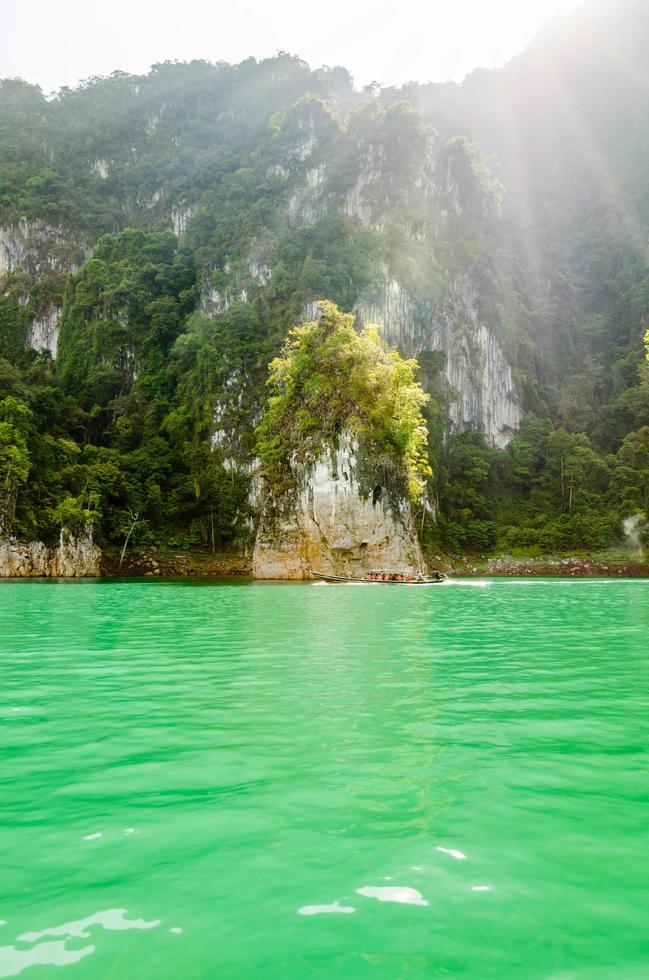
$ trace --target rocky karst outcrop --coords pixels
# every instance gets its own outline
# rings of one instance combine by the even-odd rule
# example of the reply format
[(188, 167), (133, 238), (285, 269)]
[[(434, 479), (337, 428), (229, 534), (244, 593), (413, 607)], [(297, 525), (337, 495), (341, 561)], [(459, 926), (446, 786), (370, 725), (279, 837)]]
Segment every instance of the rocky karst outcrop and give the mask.
[(358, 443), (348, 431), (340, 438), (336, 449), (323, 447), (322, 455), (314, 464), (304, 469), (295, 468), (296, 487), (279, 499), (268, 496), (262, 515), (253, 554), (253, 575), (261, 579), (309, 579), (313, 570), (342, 575), (359, 576), (372, 569), (385, 568), (413, 573), (423, 569), (423, 560), (407, 498), (384, 487), (363, 487), (363, 462)]
[(64, 577), (75, 578), (100, 576), (101, 551), (94, 542), (91, 530), (75, 536), (62, 529), (58, 547), (49, 548), (41, 542), (22, 543), (12, 538), (0, 539), (0, 578), (23, 577)]

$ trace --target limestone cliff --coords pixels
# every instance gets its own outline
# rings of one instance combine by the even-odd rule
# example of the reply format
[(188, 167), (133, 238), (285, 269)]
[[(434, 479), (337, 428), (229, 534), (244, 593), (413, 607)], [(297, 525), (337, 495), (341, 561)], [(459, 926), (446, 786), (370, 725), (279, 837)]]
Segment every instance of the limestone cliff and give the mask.
[(76, 271), (89, 257), (90, 250), (85, 242), (78, 235), (63, 227), (50, 225), (43, 221), (30, 221), (22, 219), (16, 223), (0, 228), (0, 275), (17, 272), (22, 272), (34, 278), (38, 278), (48, 274), (67, 275)]
[(436, 305), (414, 301), (397, 280), (390, 277), (385, 267), (376, 289), (361, 298), (355, 308), (360, 323), (376, 323), (383, 327), (383, 335), (387, 342), (403, 351), (407, 356), (416, 357), (423, 351), (439, 351), (444, 354), (443, 377), (449, 396), (449, 426), (456, 431), (476, 428), (484, 434), (488, 444), (496, 448), (504, 448), (520, 427), (521, 411), (511, 366), (507, 361), (494, 335), (484, 324), (479, 314), (479, 297), (467, 276), (457, 276), (448, 283), (443, 299)]
[(340, 437), (337, 448), (324, 448), (321, 456), (313, 465), (296, 473), (296, 488), (279, 499), (267, 498), (258, 530), (253, 557), (253, 575), (259, 579), (309, 579), (313, 570), (340, 575), (361, 576), (370, 569), (387, 568), (414, 574), (423, 568), (423, 560), (413, 523), (409, 501), (381, 487), (364, 488), (362, 478), (363, 460), (357, 442), (348, 431)]
[(91, 529), (79, 535), (73, 535), (62, 529), (58, 548), (49, 548), (41, 542), (22, 543), (12, 538), (0, 539), (0, 578), (43, 577), (99, 577), (101, 550), (94, 544)]
[[(511, 363), (503, 347), (498, 310), (505, 311), (510, 288), (504, 266), (493, 261), (501, 225), (499, 190), (470, 148), (461, 141), (439, 142), (432, 130), (417, 126), (408, 131), (408, 154), (403, 153), (402, 135), (391, 134), (389, 113), (367, 131), (352, 124), (344, 132), (322, 126), (312, 102), (291, 119), (290, 137), (277, 136), (276, 157), (265, 176), (283, 188), (285, 217), (296, 240), (317, 228), (325, 228), (333, 216), (344, 216), (352, 228), (368, 229), (382, 241), (381, 256), (374, 254), (371, 281), (362, 285), (350, 306), (358, 316), (358, 324), (379, 323), (386, 341), (410, 357), (428, 351), (442, 354), (440, 383), (447, 398), (449, 431), (480, 430), (491, 447), (504, 448), (519, 429), (521, 417), (520, 397)], [(276, 254), (253, 238), (248, 256), (235, 263), (229, 256), (219, 269), (206, 269), (202, 303), (204, 313), (221, 316), (235, 300), (252, 301), (275, 289)], [(321, 295), (316, 286), (303, 309), (308, 319)], [(286, 275), (285, 261), (279, 261), (281, 275)]]
[(7, 287), (15, 276), (19, 284), (19, 303), (28, 310), (29, 324), (26, 336), (26, 345), (38, 351), (48, 350), (56, 358), (64, 286), (67, 276), (76, 272), (90, 257), (91, 249), (82, 236), (61, 225), (51, 225), (44, 221), (29, 221), (24, 218), (13, 224), (0, 227), (0, 280), (4, 280)]
[(26, 340), (27, 346), (37, 351), (49, 350), (52, 357), (56, 358), (57, 353), (61, 307), (55, 304), (49, 304), (33, 318), (28, 330)]

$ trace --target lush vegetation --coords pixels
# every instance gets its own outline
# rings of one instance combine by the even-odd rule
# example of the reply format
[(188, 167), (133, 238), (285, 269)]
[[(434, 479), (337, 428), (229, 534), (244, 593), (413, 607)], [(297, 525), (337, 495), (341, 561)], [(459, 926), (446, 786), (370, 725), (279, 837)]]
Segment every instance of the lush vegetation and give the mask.
[(182, 369), (191, 362), (196, 373), (210, 354), (209, 338), (184, 329), (195, 302), (195, 273), (190, 257), (179, 252), (173, 234), (128, 230), (115, 237), (102, 237), (92, 258), (68, 284), (63, 312), (58, 362), (21, 350), (14, 365), (0, 359), (0, 384), (7, 395), (0, 403), (0, 478), (3, 488), (0, 514), (4, 529), (23, 537), (53, 538), (61, 525), (74, 529), (95, 522), (101, 543), (119, 542), (133, 525), (132, 541), (142, 543), (174, 540), (176, 530), (185, 543), (223, 545), (233, 541), (244, 521), (246, 490), (244, 478), (227, 472), (210, 448), (203, 404), (188, 397), (190, 381)]
[(440, 515), (428, 538), (433, 546), (459, 553), (483, 553), (495, 550), (511, 553), (537, 554), (606, 549), (622, 541), (622, 521), (631, 515), (646, 514), (649, 503), (649, 425), (627, 435), (616, 455), (597, 452), (586, 435), (553, 426), (552, 421), (527, 418), (519, 435), (502, 451), (489, 450), (476, 432), (452, 436), (440, 461), (438, 480)]
[[(333, 438), (351, 421), (379, 461), (386, 453), (403, 461), (403, 476), (429, 500), (417, 525), (430, 552), (568, 551), (606, 547), (621, 541), (623, 518), (649, 513), (649, 372), (644, 343), (649, 321), (649, 193), (649, 87), (645, 83), (649, 21), (642, 4), (627, 0), (622, 5), (588, 4), (501, 72), (477, 72), (464, 83), (356, 92), (343, 68), (315, 71), (289, 55), (236, 65), (159, 64), (146, 76), (95, 78), (46, 100), (37, 87), (16, 80), (0, 81), (0, 533), (52, 541), (61, 527), (93, 525), (103, 546), (167, 544), (217, 549), (247, 547), (253, 522), (249, 494), (256, 453), (272, 486), (286, 485), (288, 454), (315, 452), (319, 437)], [(453, 284), (466, 281), (475, 295), (481, 321), (496, 337), (513, 368), (525, 415), (521, 429), (505, 449), (490, 448), (479, 431), (448, 432), (447, 417), (454, 394), (444, 376), (443, 352), (421, 350), (417, 379), (412, 364), (389, 355), (374, 332), (355, 333), (348, 318), (328, 305), (320, 325), (294, 330), (323, 298), (343, 310), (383, 302), (392, 281), (399, 281), (415, 335), (442, 319), (463, 330), (450, 298)], [(37, 325), (60, 321), (57, 358), (26, 346)], [(620, 74), (616, 50), (632, 70)], [(423, 455), (421, 413), (429, 434)], [(417, 383), (432, 397), (423, 405)]]
[(417, 362), (405, 360), (395, 351), (388, 349), (374, 326), (367, 326), (358, 333), (354, 328), (354, 315), (341, 313), (333, 303), (321, 302), (318, 319), (291, 330), (281, 354), (271, 362), (269, 382), (271, 393), (267, 409), (257, 431), (257, 449), (261, 463), (261, 474), (278, 495), (293, 486), (296, 465), (306, 467), (322, 456), (323, 447), (335, 448), (341, 435), (346, 431), (360, 442), (367, 492), (387, 484), (402, 496), (408, 492), (414, 501), (422, 495), (425, 477), (432, 475), (427, 454), (427, 427), (421, 411), (428, 398), (415, 377)]

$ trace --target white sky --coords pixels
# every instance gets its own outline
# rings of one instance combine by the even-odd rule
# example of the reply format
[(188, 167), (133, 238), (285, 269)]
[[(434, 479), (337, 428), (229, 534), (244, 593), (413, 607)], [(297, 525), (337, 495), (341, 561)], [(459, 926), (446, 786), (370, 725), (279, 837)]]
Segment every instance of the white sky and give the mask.
[(237, 62), (248, 56), (265, 57), (282, 49), (298, 55), (313, 66), (342, 64), (350, 70), (359, 86), (374, 80), (387, 84), (421, 81), (461, 80), (472, 68), (501, 66), (526, 46), (544, 19), (576, 8), (577, 0), (337, 0), (212, 0), (0, 0), (0, 77), (19, 76), (40, 84), (46, 93), (92, 75), (107, 74), (116, 69), (143, 74), (154, 61), (200, 58)]

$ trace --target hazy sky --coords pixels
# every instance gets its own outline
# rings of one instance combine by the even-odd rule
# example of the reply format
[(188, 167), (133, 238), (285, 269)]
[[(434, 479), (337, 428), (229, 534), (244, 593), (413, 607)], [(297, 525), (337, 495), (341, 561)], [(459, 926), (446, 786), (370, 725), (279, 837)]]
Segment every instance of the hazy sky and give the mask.
[(411, 80), (461, 80), (472, 68), (500, 66), (525, 47), (545, 18), (572, 10), (579, 0), (380, 0), (331, 0), (308, 3), (302, 0), (144, 0), (3, 0), (0, 32), (0, 77), (19, 76), (41, 84), (46, 92), (96, 74), (107, 74), (116, 69), (141, 74), (155, 61), (199, 59), (238, 61), (250, 55), (261, 58), (282, 49), (301, 56), (313, 66), (342, 64), (350, 70), (360, 86), (373, 80), (395, 84)]

